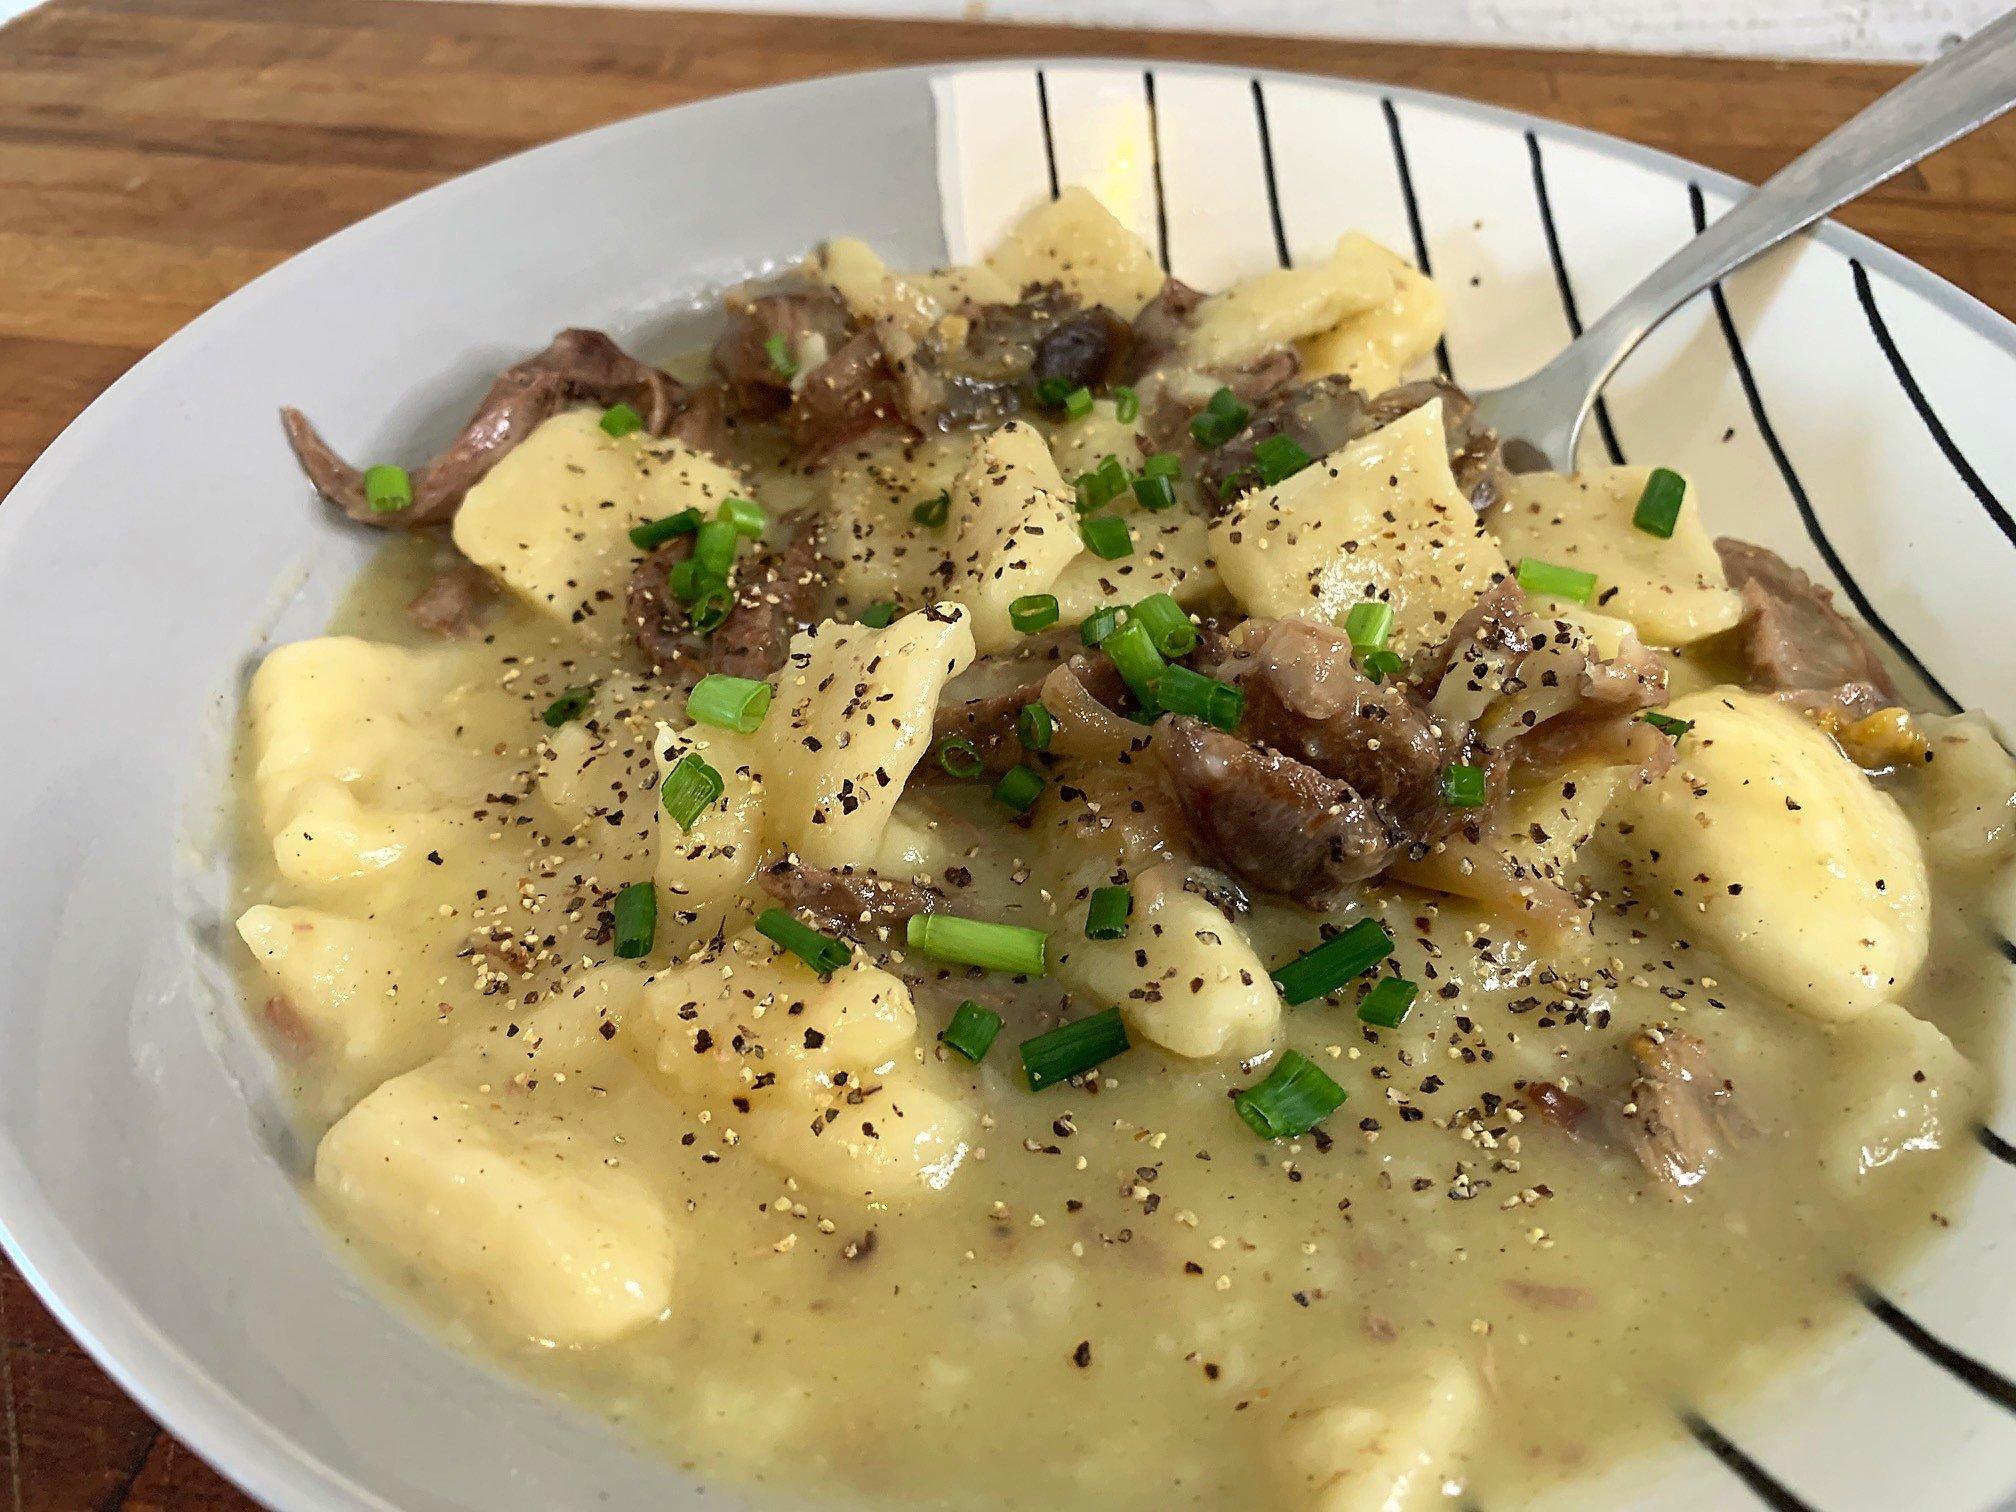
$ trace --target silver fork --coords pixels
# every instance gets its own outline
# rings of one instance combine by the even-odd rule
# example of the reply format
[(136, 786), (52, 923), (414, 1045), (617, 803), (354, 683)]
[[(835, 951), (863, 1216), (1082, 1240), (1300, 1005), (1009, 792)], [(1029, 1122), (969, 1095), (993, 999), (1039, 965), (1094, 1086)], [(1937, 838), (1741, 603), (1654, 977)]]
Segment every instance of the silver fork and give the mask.
[(1675, 309), (1783, 239), (1958, 138), (1996, 118), (2016, 103), (2016, 10), (2012, 10), (1943, 57), (1910, 76), (1757, 188), (1666, 260), (1548, 363), (1518, 383), (1476, 396), (1481, 416), (1502, 436), (1529, 442), (1555, 471), (1572, 471), (1580, 432), (1603, 385), (1637, 344)]

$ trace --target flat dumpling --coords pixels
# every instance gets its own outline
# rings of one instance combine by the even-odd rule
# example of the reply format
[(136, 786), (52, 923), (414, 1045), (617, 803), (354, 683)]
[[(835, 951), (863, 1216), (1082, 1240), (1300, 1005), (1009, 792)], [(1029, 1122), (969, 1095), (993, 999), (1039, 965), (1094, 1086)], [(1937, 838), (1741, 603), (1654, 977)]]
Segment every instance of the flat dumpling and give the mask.
[(1927, 758), (1913, 766), (1928, 852), (1942, 864), (1970, 867), (1993, 865), (2016, 853), (2016, 759), (2005, 749), (1984, 716), (1971, 712), (1953, 716), (1918, 716), (1927, 745)]
[(1766, 696), (1724, 688), (1677, 699), (1665, 712), (1693, 726), (1680, 740), (1676, 766), (1658, 781), (1620, 797), (1607, 824), (1633, 889), (1647, 904), (1684, 918), (1689, 935), (1718, 948), (1730, 964), (1804, 1013), (1823, 1020), (1847, 1020), (1893, 1000), (1908, 986), (1925, 958), (1929, 931), (1929, 882), (1919, 840), (1895, 800), (1878, 790), (1815, 723)]
[(906, 615), (883, 630), (831, 621), (795, 637), (776, 681), (776, 697), (761, 729), (762, 745), (756, 759), (766, 775), (770, 839), (814, 866), (849, 866), (875, 854), (911, 771), (930, 747), (935, 713), (944, 685), (974, 658), (971, 618), (957, 605), (938, 605)]
[(1490, 526), (1509, 560), (1530, 558), (1593, 573), (1602, 612), (1630, 622), (1649, 645), (1681, 647), (1734, 627), (1741, 616), (1740, 598), (1729, 588), (1690, 482), (1670, 539), (1638, 529), (1632, 519), (1653, 469), (1621, 466), (1590, 468), (1578, 474), (1530, 473), (1512, 477), (1503, 504), (1490, 516)]
[(655, 1070), (680, 1106), (706, 1116), (715, 1137), (753, 1153), (797, 1180), (882, 1201), (904, 1201), (945, 1188), (966, 1155), (976, 1119), (944, 1064), (920, 1051), (916, 1013), (907, 986), (859, 953), (826, 979), (752, 930), (730, 938), (718, 954), (694, 959), (654, 978), (643, 995), (661, 1035)]
[(1452, 1356), (1437, 1355), (1412, 1367), (1396, 1366), (1351, 1381), (1299, 1384), (1277, 1394), (1277, 1407), (1284, 1420), (1282, 1453), (1277, 1460), (1281, 1507), (1301, 1512), (1424, 1512), (1449, 1505), (1444, 1483), (1461, 1483), (1466, 1475), (1469, 1443), (1485, 1410), (1485, 1397), (1475, 1371)]
[(1083, 551), (1074, 492), (1064, 483), (1041, 432), (1017, 420), (982, 439), (951, 489), (949, 516), (944, 531), (945, 595), (965, 606), (972, 618), (972, 634), (979, 653), (988, 654), (1014, 644), (1021, 636), (1009, 620), (1009, 607), (1016, 598), (1051, 591), (1068, 564)]
[(975, 450), (972, 436), (963, 433), (916, 438), (878, 433), (844, 449), (826, 468), (827, 503), (821, 540), (824, 553), (834, 564), (834, 585), (840, 597), (856, 608), (880, 602), (915, 603), (936, 596), (940, 585), (936, 573), (946, 559), (945, 531), (920, 525), (912, 514), (917, 506), (943, 493), (948, 498)]
[(694, 507), (710, 517), (726, 498), (748, 493), (739, 473), (709, 455), (678, 442), (640, 432), (614, 438), (602, 429), (598, 412), (584, 409), (553, 416), (501, 459), (468, 493), (453, 522), (453, 541), (466, 556), (540, 611), (617, 641), (625, 633), (625, 587), (640, 553), (627, 537), (632, 526)]
[(1329, 331), (1348, 318), (1376, 308), (1392, 296), (1395, 281), (1379, 247), (1361, 236), (1346, 236), (1323, 261), (1262, 272), (1202, 301), (1183, 345), (1183, 361), (1201, 370), (1235, 367), (1319, 333)]
[(383, 807), (360, 803), (349, 786), (332, 779), (298, 787), (290, 813), (273, 834), (273, 854), (279, 875), (304, 893), (320, 897), (351, 896), (388, 900), (385, 888), (406, 880), (431, 857), (472, 846), (481, 832), (480, 823), (467, 815)]
[(1375, 396), (1398, 384), (1433, 351), (1444, 330), (1447, 303), (1436, 284), (1392, 251), (1355, 232), (1343, 239), (1353, 253), (1385, 269), (1392, 279), (1392, 290), (1378, 305), (1348, 316), (1328, 330), (1302, 339), (1297, 345), (1303, 379), (1342, 375), (1362, 393)]
[(1082, 187), (1071, 186), (1026, 214), (988, 259), (987, 265), (1016, 293), (1032, 284), (1059, 284), (1084, 305), (1104, 304), (1124, 320), (1132, 320), (1162, 286), (1165, 276), (1148, 247), (1116, 219), (1094, 195)]
[(1300, 617), (1340, 623), (1354, 603), (1376, 599), (1390, 604), (1394, 615), (1392, 644), (1403, 654), (1438, 642), (1493, 581), (1507, 571), (1503, 554), (1483, 530), (1449, 470), (1440, 401), (1434, 401), (1314, 463), (1277, 485), (1242, 496), (1211, 528), (1212, 553), (1225, 586), (1249, 615), (1272, 618)]
[(1964, 1138), (1977, 1117), (1981, 1075), (1938, 1028), (1894, 1004), (1883, 1004), (1833, 1031), (1834, 1067), (1816, 1094), (1826, 1104), (1818, 1110), (1823, 1123), (1815, 1144), (1822, 1171), (1835, 1186), (1848, 1190), (1911, 1155), (1936, 1151)]

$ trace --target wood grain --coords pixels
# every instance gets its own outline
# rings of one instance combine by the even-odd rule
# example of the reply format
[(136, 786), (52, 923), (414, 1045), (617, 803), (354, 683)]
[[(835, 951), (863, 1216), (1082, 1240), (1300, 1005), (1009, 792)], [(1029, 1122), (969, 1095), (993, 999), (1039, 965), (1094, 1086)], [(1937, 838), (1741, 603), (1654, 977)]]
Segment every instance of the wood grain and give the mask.
[[(1878, 66), (1661, 58), (1069, 29), (356, 0), (57, 0), (0, 30), (0, 393), (0, 488), (8, 487), (67, 422), (140, 355), (248, 279), (315, 240), (400, 198), (517, 149), (613, 119), (738, 88), (895, 63), (1039, 53), (1130, 54), (1314, 70), (1449, 91), (1608, 131), (1758, 180), (1895, 81), (1902, 70)], [(242, 1509), (250, 1504), (148, 1419), (60, 1330), (17, 1275), (0, 1265), (0, 1478), (11, 1509)], [(2016, 128), (2005, 123), (1949, 150), (1853, 207), (1843, 219), (1935, 269), (2008, 315), (2016, 309)]]

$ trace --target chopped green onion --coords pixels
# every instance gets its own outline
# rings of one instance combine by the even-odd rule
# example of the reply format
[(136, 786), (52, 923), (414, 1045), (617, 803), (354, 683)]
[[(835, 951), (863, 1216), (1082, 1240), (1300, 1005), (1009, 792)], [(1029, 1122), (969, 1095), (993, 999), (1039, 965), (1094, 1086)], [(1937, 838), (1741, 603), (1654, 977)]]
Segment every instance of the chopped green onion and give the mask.
[(1060, 615), (1059, 599), (1054, 594), (1033, 594), (1019, 597), (1012, 601), (1009, 607), (1009, 616), (1012, 627), (1022, 633), (1031, 633), (1047, 628), (1056, 623)]
[(1030, 1090), (1035, 1092), (1083, 1073), (1130, 1048), (1130, 1041), (1117, 1006), (1064, 1025), (1021, 1043), (1020, 1052)]
[(1134, 547), (1131, 530), (1125, 520), (1117, 516), (1107, 515), (1084, 520), (1079, 527), (1085, 546), (1095, 555), (1105, 560), (1115, 560), (1132, 554)]
[(541, 719), (547, 727), (556, 729), (578, 717), (586, 709), (596, 690), (593, 685), (569, 687), (542, 712)]
[(1419, 985), (1406, 979), (1388, 977), (1377, 982), (1359, 1004), (1357, 1015), (1360, 1021), (1381, 1028), (1396, 1028), (1406, 1019), (1419, 993)]
[(1127, 490), (1129, 481), (1127, 472), (1116, 456), (1108, 453), (1094, 469), (1078, 476), (1075, 484), (1080, 512), (1090, 514), (1102, 508)]
[(1517, 564), (1515, 575), (1520, 587), (1530, 594), (1557, 597), (1586, 604), (1593, 596), (1597, 581), (1594, 574), (1527, 557)]
[(1347, 614), (1344, 627), (1355, 651), (1362, 655), (1384, 649), (1390, 636), (1394, 618), (1391, 605), (1374, 601), (1355, 604)]
[(618, 958), (633, 959), (647, 955), (654, 943), (657, 914), (655, 884), (647, 881), (629, 885), (618, 891), (613, 900), (614, 932), (614, 953)]
[(1019, 814), (1026, 814), (1034, 805), (1045, 786), (1044, 779), (1027, 765), (1017, 764), (1002, 776), (992, 790), (992, 798)]
[(1138, 393), (1132, 387), (1120, 386), (1112, 390), (1115, 407), (1115, 419), (1123, 424), (1133, 424), (1140, 414), (1140, 403)]
[(1167, 665), (1157, 650), (1146, 626), (1138, 619), (1130, 618), (1126, 623), (1102, 640), (1100, 649), (1105, 651), (1137, 698), (1151, 697), (1155, 680), (1162, 675)]
[(1244, 428), (1252, 416), (1250, 409), (1239, 401), (1229, 388), (1221, 387), (1211, 398), (1205, 410), (1194, 416), (1190, 423), (1190, 433), (1200, 446), (1211, 449), (1221, 446)]
[(404, 467), (388, 464), (378, 464), (365, 469), (363, 484), (370, 509), (375, 513), (392, 513), (409, 507), (413, 499), (411, 479)]
[(1331, 994), (1390, 954), (1395, 946), (1392, 937), (1378, 921), (1366, 918), (1275, 971), (1272, 975), (1277, 988), (1290, 1006)]
[(1041, 702), (1030, 702), (1019, 711), (1016, 724), (1018, 739), (1026, 750), (1038, 752), (1048, 749), (1054, 736), (1055, 721), (1049, 710)]
[(1094, 402), (1092, 394), (1088, 388), (1081, 386), (1068, 392), (1062, 401), (1062, 408), (1069, 419), (1080, 419), (1091, 413)]
[(1644, 721), (1677, 741), (1693, 727), (1693, 721), (1679, 718), (1656, 711), (1650, 711), (1640, 716)]
[(764, 350), (774, 371), (785, 379), (793, 378), (799, 370), (799, 365), (792, 357), (784, 336), (778, 333), (764, 341)]
[(973, 741), (957, 736), (947, 736), (939, 742), (937, 756), (940, 766), (951, 776), (964, 780), (980, 777), (985, 769), (985, 762)]
[(1026, 976), (1044, 976), (1047, 933), (1021, 926), (970, 919), (943, 913), (914, 914), (905, 925), (907, 946), (939, 961)]
[(1155, 453), (1146, 459), (1141, 471), (1143, 477), (1164, 478), (1174, 481), (1182, 476), (1181, 458), (1178, 454), (1171, 452)]
[(719, 772), (697, 754), (689, 752), (681, 757), (666, 775), (660, 786), (661, 806), (682, 832), (689, 832), (700, 817), (725, 791), (725, 784)]
[(756, 540), (762, 536), (767, 525), (767, 517), (763, 509), (751, 500), (731, 496), (725, 499), (719, 508), (717, 517), (733, 526), (737, 533)]
[(1099, 647), (1120, 625), (1123, 613), (1119, 608), (1108, 607), (1096, 611), (1080, 623), (1081, 643), (1088, 647)]
[(919, 524), (933, 528), (943, 526), (949, 518), (950, 502), (949, 493), (941, 492), (913, 507), (912, 518)]
[(629, 530), (629, 539), (640, 550), (650, 550), (677, 536), (696, 532), (703, 522), (703, 516), (697, 508), (689, 508), (671, 515), (634, 526)]
[(1180, 666), (1169, 666), (1156, 680), (1152, 690), (1156, 707), (1162, 711), (1201, 718), (1216, 728), (1229, 732), (1236, 729), (1243, 715), (1244, 693), (1238, 686)]
[(703, 634), (712, 632), (724, 622), (735, 605), (735, 598), (726, 583), (717, 578), (707, 578), (700, 581), (696, 594), (688, 609), (689, 620), (694, 629)]
[(716, 673), (703, 676), (688, 693), (686, 712), (691, 722), (746, 734), (755, 731), (762, 723), (772, 702), (773, 688), (769, 682)]
[(898, 605), (888, 601), (880, 601), (869, 606), (858, 616), (858, 623), (867, 627), (879, 629), (888, 627), (899, 614)]
[(940, 1040), (972, 1062), (977, 1063), (983, 1059), (1003, 1026), (1003, 1020), (1000, 1015), (967, 999), (959, 1004), (946, 1028), (939, 1036)]
[(1664, 468), (1655, 468), (1650, 475), (1634, 510), (1633, 523), (1637, 529), (1660, 538), (1671, 538), (1684, 500), (1687, 482), (1680, 474)]
[(755, 921), (756, 930), (774, 943), (802, 960), (821, 976), (826, 977), (848, 964), (852, 956), (852, 947), (844, 941), (821, 933), (793, 917), (783, 909), (773, 907), (760, 914)]
[(1041, 379), (1035, 386), (1035, 394), (1038, 402), (1046, 407), (1053, 408), (1061, 406), (1074, 388), (1067, 380), (1055, 377)]
[(1272, 487), (1311, 465), (1313, 459), (1294, 439), (1284, 434), (1277, 434), (1260, 441), (1253, 450), (1255, 463), (1264, 484)]
[(1198, 631), (1183, 608), (1168, 593), (1157, 593), (1145, 598), (1133, 606), (1130, 617), (1144, 626), (1157, 651), (1165, 657), (1172, 659), (1180, 658), (1195, 650), (1199, 642)]
[(643, 428), (643, 419), (631, 405), (619, 402), (605, 410), (600, 420), (600, 426), (611, 437), (619, 438), (633, 433)]
[(1443, 802), (1453, 808), (1474, 808), (1484, 804), (1487, 794), (1485, 771), (1479, 766), (1463, 764), (1451, 764), (1443, 769), (1440, 783)]
[(1306, 1133), (1344, 1103), (1347, 1093), (1332, 1077), (1298, 1052), (1288, 1049), (1263, 1081), (1237, 1095), (1234, 1105), (1243, 1121), (1265, 1140), (1292, 1139)]
[(1405, 664), (1398, 654), (1386, 649), (1379, 649), (1366, 654), (1362, 659), (1362, 665), (1368, 677), (1375, 683), (1381, 683), (1405, 670)]
[(696, 570), (725, 582), (732, 568), (741, 533), (734, 522), (724, 518), (704, 522), (695, 533), (694, 555), (692, 559), (696, 564)]
[(1094, 889), (1090, 897), (1085, 928), (1086, 937), (1093, 940), (1111, 940), (1123, 937), (1127, 932), (1133, 906), (1133, 895), (1129, 888), (1122, 886), (1107, 886)]
[(1132, 489), (1139, 507), (1152, 512), (1160, 512), (1176, 506), (1177, 500), (1172, 479), (1159, 476), (1143, 476), (1134, 480)]
[(670, 592), (683, 603), (690, 604), (712, 583), (720, 581), (718, 577), (703, 570), (699, 563), (689, 557), (675, 563), (668, 572), (667, 581)]

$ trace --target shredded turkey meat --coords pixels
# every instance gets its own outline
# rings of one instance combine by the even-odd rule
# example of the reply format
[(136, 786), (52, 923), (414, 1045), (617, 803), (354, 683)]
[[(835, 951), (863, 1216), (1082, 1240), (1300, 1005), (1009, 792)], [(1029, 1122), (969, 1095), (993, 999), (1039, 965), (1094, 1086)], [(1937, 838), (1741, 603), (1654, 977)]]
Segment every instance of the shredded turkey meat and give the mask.
[(660, 677), (675, 687), (685, 687), (709, 671), (761, 680), (783, 666), (791, 637), (816, 619), (821, 581), (818, 530), (809, 516), (787, 516), (775, 528), (789, 536), (787, 545), (763, 545), (744, 555), (738, 570), (735, 602), (724, 621), (707, 637), (692, 629), (687, 608), (673, 596), (668, 580), (672, 568), (692, 554), (692, 536), (675, 536), (641, 558), (628, 581), (625, 616), (632, 638)]
[(1621, 1125), (1623, 1141), (1647, 1172), (1674, 1196), (1685, 1197), (1700, 1183), (1731, 1141), (1746, 1133), (1749, 1126), (1735, 1106), (1732, 1086), (1709, 1062), (1706, 1045), (1698, 1038), (1681, 1030), (1666, 1029), (1633, 1034), (1627, 1046), (1638, 1068), (1622, 1110)]
[(1833, 594), (1767, 548), (1727, 537), (1715, 542), (1726, 577), (1742, 599), (1741, 644), (1751, 686), (1811, 710), (1831, 709), (1857, 720), (1899, 703), (1894, 684), (1859, 631), (1834, 605)]
[(471, 635), (477, 630), (484, 610), (490, 600), (490, 579), (486, 573), (459, 555), (439, 566), (428, 583), (407, 605), (408, 618), (421, 628), (438, 635), (453, 637)]
[(871, 872), (849, 868), (832, 869), (807, 866), (787, 857), (763, 869), (759, 879), (764, 890), (785, 907), (808, 914), (820, 928), (853, 936), (878, 937), (901, 928), (911, 916), (943, 909), (945, 900), (937, 890), (912, 883), (886, 879)]
[(738, 413), (772, 416), (790, 405), (795, 374), (813, 372), (849, 341), (856, 323), (844, 302), (829, 288), (795, 278), (761, 292), (745, 288), (731, 291), (724, 301), (728, 324), (711, 352), (711, 365), (721, 379), (726, 400)]

